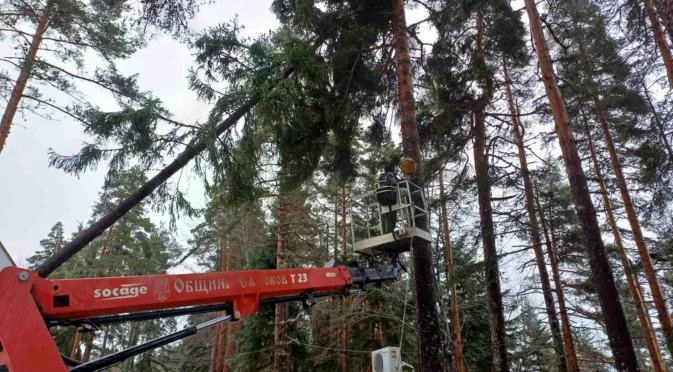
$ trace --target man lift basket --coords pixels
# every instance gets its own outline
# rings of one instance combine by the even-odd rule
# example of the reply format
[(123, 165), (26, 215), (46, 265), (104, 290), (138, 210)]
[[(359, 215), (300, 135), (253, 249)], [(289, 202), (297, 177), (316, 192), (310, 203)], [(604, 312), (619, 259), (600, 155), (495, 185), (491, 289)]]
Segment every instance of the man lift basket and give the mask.
[(430, 242), (432, 238), (429, 230), (418, 227), (416, 223), (418, 218), (424, 218), (428, 217), (423, 189), (411, 181), (409, 176), (415, 172), (416, 166), (411, 158), (402, 158), (399, 168), (404, 175), (404, 179), (398, 180), (392, 167), (386, 168), (379, 178), (377, 189), (355, 196), (350, 201), (351, 227), (352, 246), (355, 252), (369, 256), (373, 256), (383, 254), (396, 255), (410, 250), (413, 240), (418, 239)]

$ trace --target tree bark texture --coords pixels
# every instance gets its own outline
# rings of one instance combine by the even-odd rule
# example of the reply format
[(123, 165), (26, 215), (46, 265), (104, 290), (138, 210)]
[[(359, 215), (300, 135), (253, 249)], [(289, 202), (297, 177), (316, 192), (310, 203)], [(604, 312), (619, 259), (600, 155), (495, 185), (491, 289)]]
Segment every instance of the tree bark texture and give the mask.
[[(129, 336), (128, 343), (126, 347), (129, 348), (133, 347), (137, 345), (139, 341), (140, 335), (139, 327), (140, 327), (139, 323), (132, 323), (129, 332)], [(135, 362), (135, 357), (133, 357), (128, 359), (122, 363), (122, 368), (132, 371), (134, 370)]]
[(596, 289), (606, 326), (606, 331), (615, 360), (616, 368), (621, 371), (640, 371), (625, 317), (603, 242), (594, 206), (588, 189), (586, 177), (582, 169), (581, 161), (576, 148), (573, 134), (570, 125), (570, 121), (563, 97), (557, 85), (552, 62), (543, 32), (540, 17), (534, 0), (525, 0), (533, 39), (536, 49), (543, 81), (553, 114), (556, 129), (574, 201), (575, 207), (583, 232), (594, 284)]
[(585, 119), (585, 128), (587, 136), (589, 148), (593, 163), (594, 169), (599, 185), (602, 197), (606, 211), (607, 219), (614, 237), (617, 250), (621, 259), (630, 293), (639, 318), (640, 327), (653, 365), (653, 371), (658, 372), (667, 371), (661, 356), (654, 328), (653, 328), (649, 314), (643, 299), (642, 294), (633, 272), (631, 263), (627, 255), (613, 211), (612, 204), (609, 198), (607, 189), (596, 153), (591, 132)]
[(338, 214), (339, 216), (338, 210), (339, 204), (338, 199), (335, 199), (334, 210), (334, 237), (333, 235), (334, 241), (334, 258), (337, 259), (339, 255), (338, 254), (339, 249), (338, 248), (338, 237), (339, 233), (338, 220)]
[[(219, 323), (216, 327), (216, 334), (215, 336), (216, 340), (213, 353), (214, 355), (211, 368), (213, 372), (223, 372), (224, 364), (226, 344), (229, 338), (229, 329), (226, 325), (230, 324)], [(227, 250), (227, 244), (223, 244), (220, 240), (219, 269), (222, 273), (230, 270), (230, 256)], [(223, 316), (224, 312), (218, 312), (217, 316)]]
[[(347, 235), (347, 228), (346, 219), (347, 215), (346, 210), (346, 203), (347, 205), (345, 187), (342, 187), (340, 195), (341, 201), (341, 221), (342, 253), (343, 257), (348, 256)], [(342, 326), (342, 347), (343, 353), (341, 362), (342, 370), (344, 372), (348, 372), (350, 368), (349, 361), (349, 356), (348, 352), (349, 348), (349, 321), (347, 318), (346, 321)], [(341, 301), (343, 306), (348, 303), (348, 299), (345, 297)]]
[(37, 24), (36, 29), (25, 57), (19, 74), (11, 93), (0, 123), (0, 153), (2, 153), (7, 141), (13, 121), (31, 73), (33, 68), (34, 63), (44, 35), (48, 28), (51, 12), (54, 5), (54, 1), (49, 1), (46, 5), (44, 11), (40, 17)]
[(560, 272), (555, 252), (549, 232), (548, 226), (543, 209), (541, 207), (538, 196), (534, 195), (538, 213), (540, 217), (540, 223), (542, 227), (546, 246), (555, 285), (555, 289), (558, 303), (562, 329), (564, 349), (564, 352), (569, 368), (576, 365), (579, 370), (579, 365), (577, 355), (575, 350), (571, 327), (564, 296), (563, 285), (560, 276)]
[[(438, 316), (436, 287), (433, 272), (434, 263), (431, 248), (427, 242), (416, 239), (411, 252), (414, 277), (415, 312), (420, 348), (420, 362), (421, 370), (425, 372), (445, 371), (441, 329)], [(411, 180), (420, 187), (424, 186), (422, 170), (420, 143), (416, 119), (413, 83), (404, 5), (404, 0), (393, 0), (393, 34), (397, 67), (398, 95), (401, 114), (401, 132), (403, 153), (417, 163), (417, 170)], [(415, 222), (416, 226), (423, 229), (427, 229), (427, 217), (418, 217)], [(420, 200), (415, 200), (421, 207), (425, 208)]]
[(242, 322), (229, 322), (226, 324), (227, 330), (226, 348), (224, 356), (222, 372), (232, 372), (231, 365), (227, 362), (234, 358), (237, 352), (237, 347), (234, 336), (241, 328), (243, 324)]
[(93, 345), (94, 332), (83, 336), (83, 339), (85, 339), (85, 348), (84, 353), (82, 358), (82, 362), (85, 363), (90, 361)]
[[(491, 185), (489, 175), (488, 155), (486, 151), (486, 132), (485, 109), (493, 92), (486, 91), (478, 101), (474, 110), (474, 127), (473, 131), (474, 147), (474, 160), (476, 175), (480, 220), (480, 226), (484, 257), (486, 288), (488, 303), (489, 322), (492, 350), (493, 370), (500, 372), (509, 371), (504, 312), (499, 274), (499, 269), (493, 220), (491, 193)], [(476, 17), (477, 33), (473, 63), (479, 67), (484, 64), (483, 38), (484, 30), (482, 14), (479, 10)], [(483, 78), (488, 86), (492, 86), (490, 77), (485, 75)]]
[(341, 226), (342, 248), (342, 254), (344, 257), (348, 255), (348, 247), (347, 240), (348, 236), (347, 221), (347, 207), (346, 209), (347, 204), (346, 193), (345, 187), (342, 187), (340, 192), (341, 218)]
[(670, 43), (673, 43), (673, 0), (655, 0), (654, 4), (658, 14), (661, 20), (662, 25), (665, 31), (668, 35)]
[(491, 190), (488, 172), (488, 158), (485, 152), (486, 133), (485, 122), (485, 113), (482, 109), (474, 112), (474, 159), (477, 176), (477, 183), (479, 207), (481, 235), (483, 245), (488, 304), (490, 333), (491, 337), (494, 371), (504, 372), (509, 371), (506, 338), (506, 331), (499, 274), (499, 270), (492, 212)]
[[(289, 329), (287, 322), (289, 308), (288, 303), (276, 304), (275, 313), (274, 352), (274, 361), (273, 372), (285, 372), (293, 370), (293, 365), (290, 356), (289, 346), (287, 342), (287, 337)], [(278, 200), (278, 223), (277, 246), (277, 269), (283, 268), (286, 260), (286, 235), (287, 229), (286, 218), (287, 208), (286, 191), (280, 190)]]
[[(453, 369), (457, 372), (466, 372), (465, 360), (463, 354), (463, 347), (461, 331), (460, 310), (460, 306), (457, 295), (457, 287), (454, 281), (450, 288), (451, 318), (452, 327), (451, 328), (451, 334), (453, 362)], [(439, 175), (440, 199), (440, 205), (445, 248), (445, 254), (446, 270), (448, 274), (448, 280), (455, 280), (454, 275), (454, 259), (450, 236), (450, 232), (446, 207), (446, 197), (444, 184), (443, 169)]]
[[(644, 237), (630, 193), (614, 143), (609, 127), (609, 123), (597, 93), (593, 90), (591, 97), (594, 107), (596, 115), (599, 121), (611, 162), (615, 173), (617, 184), (621, 194), (627, 216), (643, 267), (645, 273), (648, 280), (654, 303), (664, 335), (669, 352), (673, 355), (673, 322), (666, 306), (666, 300), (654, 267), (653, 263), (646, 245)], [(580, 47), (581, 56), (586, 75), (591, 88), (595, 86), (592, 72), (589, 67), (585, 51), (581, 42)], [(590, 135), (589, 131), (586, 135)]]
[(73, 341), (69, 358), (72, 359), (76, 360), (78, 357), (80, 350), (80, 346), (82, 338), (83, 333), (81, 332), (82, 330), (78, 328), (76, 331), (74, 340)]
[(522, 129), (519, 122), (518, 110), (516, 108), (512, 94), (511, 83), (508, 70), (506, 58), (503, 57), (503, 71), (504, 71), (506, 94), (510, 112), (512, 116), (512, 124), (515, 137), (524, 185), (527, 212), (528, 212), (531, 241), (535, 255), (549, 323), (554, 344), (554, 348), (558, 359), (559, 371), (564, 371), (579, 372), (579, 366), (576, 359), (573, 359), (573, 365), (568, 365), (564, 352), (563, 340), (554, 303), (553, 292), (551, 286), (541, 242), (539, 225), (537, 219), (535, 206), (533, 185), (530, 177), (524, 144)]
[(670, 88), (673, 88), (673, 59), (670, 48), (663, 34), (655, 6), (652, 0), (643, 0), (646, 13), (649, 19), (655, 41), (665, 67)]

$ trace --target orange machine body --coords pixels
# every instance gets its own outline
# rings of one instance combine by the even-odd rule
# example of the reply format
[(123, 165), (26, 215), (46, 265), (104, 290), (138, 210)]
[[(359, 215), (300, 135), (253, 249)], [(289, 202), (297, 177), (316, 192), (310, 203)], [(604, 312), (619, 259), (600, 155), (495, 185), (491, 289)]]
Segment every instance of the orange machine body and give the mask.
[(317, 295), (321, 293), (348, 290), (353, 283), (351, 276), (346, 267), (260, 270), (193, 274), (182, 274), (97, 278), (47, 280), (28, 270), (9, 266), (0, 272), (0, 372), (27, 372), (44, 371), (65, 372), (67, 369), (44, 321), (57, 319), (72, 320), (103, 316), (213, 304), (232, 303), (232, 318), (238, 320), (258, 310), (259, 301), (263, 299), (312, 293)]

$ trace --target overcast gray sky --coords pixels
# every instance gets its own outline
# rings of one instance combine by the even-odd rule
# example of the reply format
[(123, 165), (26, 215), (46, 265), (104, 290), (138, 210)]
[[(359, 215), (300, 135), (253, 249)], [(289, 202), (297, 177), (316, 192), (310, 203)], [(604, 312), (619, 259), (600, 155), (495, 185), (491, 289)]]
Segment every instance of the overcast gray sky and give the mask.
[[(67, 154), (76, 152), (86, 138), (78, 124), (69, 118), (59, 117), (57, 121), (49, 121), (35, 115), (17, 116), (5, 149), (0, 156), (0, 240), (18, 264), (39, 248), (39, 241), (45, 237), (53, 224), (62, 221), (68, 235), (75, 230), (79, 222), (88, 222), (92, 206), (102, 185), (105, 169), (87, 173), (78, 178), (48, 167), (48, 151), (51, 147), (58, 153)], [(169, 37), (158, 37), (128, 60), (119, 63), (120, 71), (125, 74), (139, 73), (139, 85), (144, 90), (150, 91), (162, 100), (179, 121), (191, 123), (208, 114), (208, 106), (196, 100), (196, 96), (188, 89), (186, 75), (192, 61), (189, 49)], [(253, 36), (272, 29), (277, 23), (270, 9), (271, 0), (222, 1), (203, 7), (190, 24), (197, 30), (216, 25), (229, 20), (238, 14), (241, 24), (246, 26), (244, 33)], [(102, 107), (114, 104), (110, 97), (103, 94), (96, 98), (96, 88), (82, 87), (94, 102)], [(4, 41), (0, 46), (0, 53), (9, 52), (10, 45)], [(181, 233), (188, 230), (183, 223)]]

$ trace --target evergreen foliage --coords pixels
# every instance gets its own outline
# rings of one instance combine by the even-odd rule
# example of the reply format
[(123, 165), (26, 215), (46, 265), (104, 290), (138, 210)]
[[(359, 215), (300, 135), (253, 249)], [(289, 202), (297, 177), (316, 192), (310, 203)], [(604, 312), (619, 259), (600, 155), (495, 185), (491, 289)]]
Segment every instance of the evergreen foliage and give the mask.
[[(3, 62), (22, 70), (33, 31), (42, 15), (50, 20), (31, 70), (19, 110), (46, 115), (57, 111), (79, 121), (90, 140), (74, 155), (50, 154), (50, 165), (73, 175), (104, 167), (109, 172), (89, 218), (92, 223), (147, 181), (147, 177), (199, 139), (209, 144), (190, 169), (202, 183), (207, 205), (200, 210), (192, 206), (179, 180), (158, 189), (152, 200), (143, 201), (52, 276), (57, 278), (161, 274), (176, 268), (198, 271), (271, 270), (282, 267), (320, 267), (331, 258), (346, 262), (357, 258), (377, 267), (389, 263), (388, 257), (357, 257), (352, 251), (353, 237), (367, 232), (348, 224), (378, 217), (350, 214), (349, 198), (376, 189), (381, 170), (398, 165), (406, 135), (396, 135), (401, 113), (392, 34), (393, 1), (274, 0), (270, 5), (279, 25), (265, 33), (248, 38), (238, 18), (195, 32), (187, 26), (201, 3), (196, 0), (148, 0), (141, 3), (59, 0), (43, 3), (11, 0), (0, 5), (0, 37), (16, 46), (16, 56)], [(619, 369), (606, 331), (611, 324), (598, 297), (606, 283), (598, 281), (576, 190), (567, 182), (571, 167), (561, 163), (557, 140), (563, 129), (549, 125), (559, 114), (559, 105), (548, 104), (541, 80), (557, 82), (567, 111), (572, 139), (584, 166), (571, 170), (586, 178), (609, 261), (624, 312), (638, 364), (644, 370), (661, 371), (653, 363), (624, 272), (630, 261), (648, 307), (654, 298), (622, 198), (618, 176), (604, 135), (593, 139), (610, 202), (603, 200), (591, 161), (587, 133), (599, 133), (607, 121), (623, 172), (646, 236), (647, 247), (665, 298), (673, 294), (673, 197), (673, 119), (672, 102), (643, 0), (554, 0), (537, 4), (552, 61), (535, 60), (524, 12), (505, 0), (443, 1), (408, 1), (407, 7), (426, 16), (408, 29), (431, 241), (438, 310), (445, 359), (455, 362), (453, 305), (457, 304), (464, 365), (471, 371), (565, 371), (557, 348), (575, 355), (581, 370), (604, 371)], [(275, 369), (274, 336), (285, 327), (279, 338), (290, 352), (288, 371), (364, 371), (371, 367), (371, 351), (388, 346), (401, 346), (403, 360), (418, 369), (422, 365), (414, 300), (413, 272), (402, 274), (398, 283), (341, 298), (320, 299), (309, 311), (292, 302), (283, 316), (269, 306), (237, 323), (206, 330), (185, 340), (122, 363), (120, 371), (258, 371)], [(115, 66), (163, 33), (187, 43), (195, 60), (186, 75), (190, 90), (211, 109), (199, 123), (179, 123), (161, 101), (140, 87), (137, 76), (123, 76)], [(74, 349), (76, 358), (97, 357), (212, 318), (212, 314), (196, 314), (181, 318), (110, 326), (86, 335)], [(519, 156), (530, 164), (543, 254), (541, 266), (549, 266), (560, 323), (572, 331), (561, 341), (543, 298), (533, 250), (529, 243), (531, 229)], [(493, 234), (497, 278), (501, 278), (508, 365), (495, 365), (489, 281), (494, 277), (482, 252), (483, 236)], [(27, 263), (33, 270), (67, 243), (74, 227), (56, 223)], [(214, 128), (253, 96), (260, 100), (231, 130), (216, 138)], [(52, 329), (59, 351), (69, 356), (77, 332), (72, 326)], [(85, 82), (108, 92), (112, 110), (96, 107), (81, 87)], [(618, 250), (605, 209), (611, 203), (625, 244), (626, 262)], [(0, 93), (7, 101), (16, 81), (11, 71), (0, 70)], [(659, 320), (652, 323), (666, 367), (673, 368)], [(653, 1), (666, 34), (673, 16), (665, 1)], [(174, 231), (181, 212), (192, 231), (185, 245)], [(476, 140), (483, 141), (487, 172), (474, 168)], [(171, 214), (171, 229), (156, 223), (150, 210)], [(445, 197), (438, 196), (437, 175), (448, 175)], [(512, 132), (513, 115), (520, 124), (522, 144)], [(489, 227), (478, 219), (486, 210), (493, 216)], [(291, 77), (277, 80), (286, 66), (295, 67)], [(443, 230), (441, 205), (446, 206), (448, 231)], [(537, 70), (541, 63), (552, 63), (552, 73)], [(480, 205), (485, 184), (491, 203)], [(94, 53), (100, 62), (93, 66), (85, 56)], [(478, 116), (483, 118), (482, 135), (476, 132)], [(50, 98), (52, 89), (65, 94), (64, 98)], [(460, 363), (448, 363), (452, 371), (461, 372)]]

